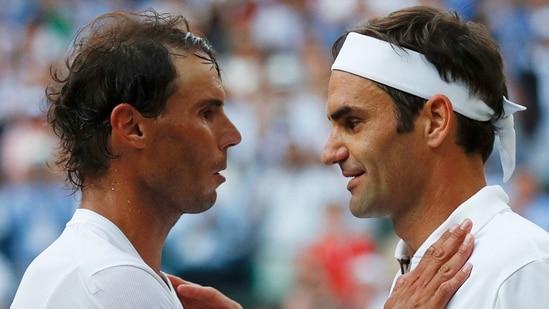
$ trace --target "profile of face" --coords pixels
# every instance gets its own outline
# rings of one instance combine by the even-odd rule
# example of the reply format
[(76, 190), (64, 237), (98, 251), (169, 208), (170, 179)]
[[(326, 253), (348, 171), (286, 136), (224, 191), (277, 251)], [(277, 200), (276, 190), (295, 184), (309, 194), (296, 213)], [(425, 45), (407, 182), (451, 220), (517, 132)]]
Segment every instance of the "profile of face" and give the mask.
[(332, 130), (321, 156), (323, 164), (338, 164), (344, 176), (350, 179), (346, 188), (351, 192), (350, 207), (352, 214), (358, 217), (369, 217), (398, 216), (414, 198), (413, 190), (417, 190), (416, 181), (421, 163), (415, 158), (420, 158), (421, 138), (417, 131), (401, 134), (397, 133), (397, 119), (394, 104), (390, 96), (370, 80), (345, 72), (334, 70), (329, 81), (327, 104), (327, 114), (332, 126)]
[(209, 209), (214, 203), (217, 197), (216, 188), (226, 180), (220, 172), (227, 167), (227, 153), (229, 148), (238, 144), (242, 136), (224, 112), (225, 93), (218, 75), (212, 63), (189, 52), (186, 56), (176, 56), (174, 61), (178, 76), (176, 80), (177, 91), (168, 99), (164, 110), (159, 117), (150, 120), (150, 144), (145, 158), (147, 175), (142, 178), (147, 180), (146, 188), (153, 190), (158, 204), (177, 207), (177, 211), (184, 213), (198, 213)]

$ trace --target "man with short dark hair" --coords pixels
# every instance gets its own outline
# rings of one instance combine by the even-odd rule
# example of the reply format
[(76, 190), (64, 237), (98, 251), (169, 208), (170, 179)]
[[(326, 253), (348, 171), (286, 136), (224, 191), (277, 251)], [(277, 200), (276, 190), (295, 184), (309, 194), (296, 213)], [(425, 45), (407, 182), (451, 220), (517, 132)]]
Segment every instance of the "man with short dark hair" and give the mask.
[(509, 198), (500, 186), (487, 186), (483, 166), (491, 153), (496, 135), (505, 181), (509, 179), (515, 166), (515, 135), (512, 114), (525, 108), (508, 100), (502, 61), (498, 46), (484, 27), (477, 23), (461, 21), (457, 14), (426, 6), (415, 6), (396, 11), (386, 16), (372, 19), (341, 36), (333, 46), (335, 58), (329, 85), (327, 111), (333, 129), (322, 155), (324, 164), (338, 164), (344, 176), (351, 178), (346, 188), (351, 192), (350, 209), (356, 217), (390, 217), (397, 235), (402, 238), (396, 252), (404, 273), (415, 267), (430, 245), (450, 226), (468, 217), (475, 223), (472, 232), (477, 244), (470, 260), (475, 270), (449, 303), (448, 308), (541, 308), (549, 304), (549, 281), (540, 279), (549, 277), (549, 234), (512, 211), (508, 205)]

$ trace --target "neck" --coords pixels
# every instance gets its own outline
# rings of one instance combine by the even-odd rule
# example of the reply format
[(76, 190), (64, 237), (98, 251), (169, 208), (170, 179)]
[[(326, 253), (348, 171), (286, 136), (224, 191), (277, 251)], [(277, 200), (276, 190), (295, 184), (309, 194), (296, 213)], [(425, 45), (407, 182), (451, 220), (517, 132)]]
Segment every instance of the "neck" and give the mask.
[(449, 161), (453, 163), (442, 166), (434, 167), (432, 171), (432, 176), (428, 179), (423, 193), (417, 201), (415, 205), (410, 205), (406, 212), (398, 216), (393, 216), (393, 225), (398, 236), (403, 239), (414, 254), (428, 237), (464, 202), (486, 185), (486, 181), (483, 172), (483, 164), (481, 160), (465, 160), (459, 164), (455, 164), (455, 161)]
[(82, 194), (82, 201), (80, 207), (91, 210), (105, 217), (115, 224), (125, 235), (132, 244), (143, 260), (147, 264), (158, 273), (160, 273), (160, 269), (163, 245), (171, 228), (179, 218), (180, 214), (172, 214), (162, 213), (157, 204), (144, 202), (139, 195), (135, 194), (135, 191), (126, 186), (118, 185), (124, 182), (110, 181), (104, 181), (102, 182), (91, 182), (87, 184)]

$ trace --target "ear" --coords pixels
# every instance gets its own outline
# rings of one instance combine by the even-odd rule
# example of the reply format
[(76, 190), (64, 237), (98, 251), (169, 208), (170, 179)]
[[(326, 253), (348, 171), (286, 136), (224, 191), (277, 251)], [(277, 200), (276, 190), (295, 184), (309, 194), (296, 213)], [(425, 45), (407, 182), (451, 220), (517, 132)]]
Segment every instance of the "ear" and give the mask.
[(439, 147), (448, 135), (451, 129), (452, 118), (453, 114), (453, 108), (451, 102), (445, 95), (437, 94), (429, 99), (425, 104), (421, 113), (424, 118), (425, 122), (424, 132), (427, 143), (430, 147)]
[(110, 120), (112, 128), (112, 134), (116, 136), (118, 140), (127, 145), (132, 147), (141, 149), (145, 146), (143, 133), (141, 128), (144, 118), (140, 112), (128, 103), (121, 103), (114, 108), (111, 113)]

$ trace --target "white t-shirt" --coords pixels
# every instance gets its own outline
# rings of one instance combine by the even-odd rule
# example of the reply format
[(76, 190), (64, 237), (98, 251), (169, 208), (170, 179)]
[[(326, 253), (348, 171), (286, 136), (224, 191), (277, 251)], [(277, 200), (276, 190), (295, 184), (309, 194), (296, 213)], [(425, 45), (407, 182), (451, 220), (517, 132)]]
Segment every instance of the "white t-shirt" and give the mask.
[(145, 263), (130, 242), (118, 227), (105, 218), (90, 210), (78, 209), (59, 238), (33, 261), (26, 271), (10, 309), (67, 308), (183, 308), (169, 280), (160, 276)]
[[(525, 308), (532, 309), (549, 307), (549, 233), (515, 213), (508, 206), (508, 197), (500, 186), (486, 186), (457, 208), (442, 225), (433, 232), (417, 251), (411, 260), (411, 269), (415, 268), (429, 246), (435, 242), (439, 237), (455, 223), (459, 223), (466, 218), (470, 218), (473, 222), (472, 233), (475, 239), (475, 246), (469, 261), (474, 265), (471, 275), (454, 296), (446, 308), (454, 309), (473, 308), (503, 308), (510, 309)], [(406, 245), (401, 240), (397, 249), (396, 256), (402, 256), (400, 249), (405, 249)]]

